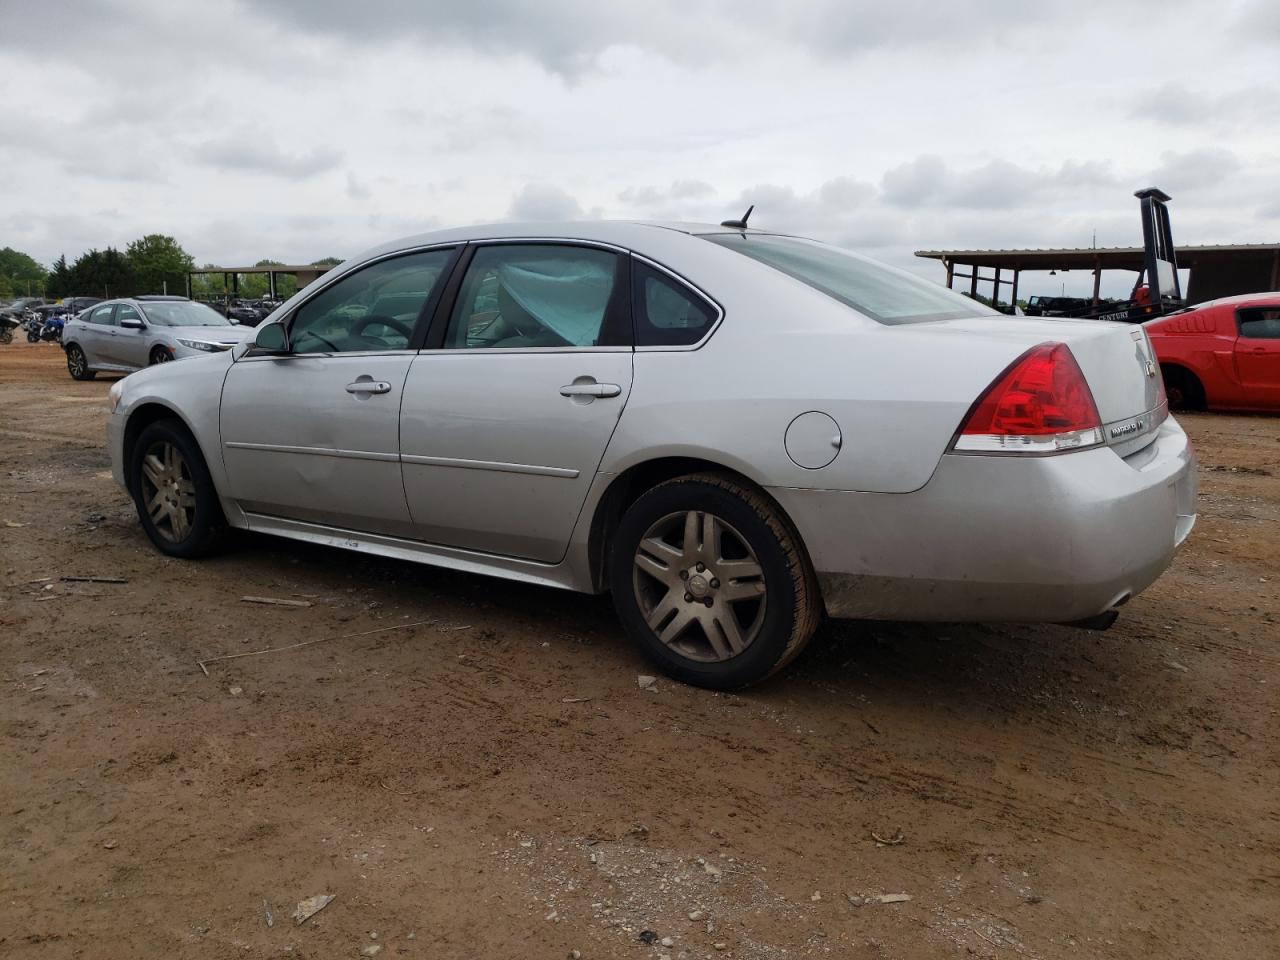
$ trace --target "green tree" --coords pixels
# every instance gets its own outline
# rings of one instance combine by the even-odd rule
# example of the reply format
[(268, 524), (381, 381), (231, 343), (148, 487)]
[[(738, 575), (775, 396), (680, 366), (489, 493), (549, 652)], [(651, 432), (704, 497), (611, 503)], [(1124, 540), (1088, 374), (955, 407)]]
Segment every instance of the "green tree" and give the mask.
[(81, 256), (71, 268), (71, 287), (77, 295), (102, 296), (106, 298), (132, 295), (138, 292), (137, 281), (128, 258), (118, 250), (109, 247), (103, 251), (92, 249)]
[[(222, 272), (212, 274), (197, 274), (192, 277), (192, 297), (198, 299), (222, 298), (224, 289), (224, 278)], [(214, 268), (216, 264), (205, 263), (204, 268)]]
[(6, 247), (0, 250), (0, 275), (8, 279), (12, 288), (12, 296), (35, 296), (44, 294), (47, 271), (35, 260), (27, 254)]
[(293, 296), (298, 290), (298, 284), (296, 276), (289, 274), (278, 274), (276, 278), (276, 293), (278, 298), (283, 300)]
[(71, 272), (67, 264), (65, 254), (63, 254), (54, 262), (53, 266), (46, 279), (46, 296), (53, 298), (61, 298), (74, 295)]
[(330, 268), (334, 267), (343, 262), (341, 258), (331, 256), (310, 262), (312, 266), (324, 266)]
[(14, 298), (15, 293), (11, 279), (7, 275), (0, 274), (0, 300), (6, 300)]
[(186, 272), (194, 266), (193, 258), (170, 235), (150, 234), (128, 244), (126, 254), (130, 268), (134, 276), (137, 292), (147, 294), (171, 293), (178, 294), (185, 292)]
[[(260, 298), (268, 295), (270, 291), (269, 277), (265, 274), (247, 274), (242, 276), (239, 286), (241, 296), (247, 298)], [(296, 278), (290, 275), (276, 275), (276, 292), (278, 297), (285, 298), (293, 295), (297, 289)], [(283, 265), (281, 261), (269, 259), (258, 260), (254, 265), (258, 267), (278, 266)]]

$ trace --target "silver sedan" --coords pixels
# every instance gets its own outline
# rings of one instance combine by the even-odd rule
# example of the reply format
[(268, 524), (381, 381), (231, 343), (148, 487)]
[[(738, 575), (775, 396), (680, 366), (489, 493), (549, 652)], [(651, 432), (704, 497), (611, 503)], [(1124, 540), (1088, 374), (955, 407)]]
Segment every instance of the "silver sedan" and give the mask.
[(661, 668), (686, 682), (726, 689), (761, 680), (795, 658), (824, 616), (937, 620), (1024, 620), (1101, 627), (1166, 568), (1195, 521), (1193, 453), (1167, 406), (1151, 346), (1141, 328), (1097, 322), (1006, 317), (939, 286), (828, 245), (729, 225), (575, 223), (485, 226), (423, 235), (370, 250), (333, 270), (281, 306), (243, 347), (131, 375), (110, 389), (109, 445), (115, 478), (130, 492), (151, 541), (170, 556), (195, 557), (211, 551), (229, 527), (583, 592), (611, 592), (624, 629)]
[(168, 361), (228, 350), (251, 339), (253, 331), (235, 325), (211, 308), (183, 297), (158, 295), (112, 300), (83, 311), (65, 324), (61, 338), (69, 374), (75, 380), (90, 380), (100, 371), (129, 372)]

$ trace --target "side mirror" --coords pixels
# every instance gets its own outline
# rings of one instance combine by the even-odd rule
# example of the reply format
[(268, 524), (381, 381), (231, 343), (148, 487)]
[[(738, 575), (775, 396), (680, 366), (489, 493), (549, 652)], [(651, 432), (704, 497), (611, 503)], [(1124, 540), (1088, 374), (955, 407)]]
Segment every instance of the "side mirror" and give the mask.
[(255, 351), (264, 354), (285, 354), (289, 352), (289, 343), (288, 332), (284, 323), (277, 321), (261, 325), (257, 330), (254, 341)]
[(119, 326), (123, 329), (136, 330), (145, 329), (145, 324), (140, 320), (131, 318), (121, 319)]

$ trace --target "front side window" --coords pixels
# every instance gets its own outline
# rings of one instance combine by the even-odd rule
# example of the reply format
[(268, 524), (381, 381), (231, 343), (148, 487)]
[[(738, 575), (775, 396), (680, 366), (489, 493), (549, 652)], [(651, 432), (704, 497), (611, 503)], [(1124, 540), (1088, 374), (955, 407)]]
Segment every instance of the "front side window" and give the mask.
[(350, 273), (302, 305), (295, 313), (290, 330), (290, 346), (293, 353), (319, 353), (400, 350), (407, 349), (422, 311), (452, 258), (453, 249), (437, 249), (410, 254), (378, 262)]
[(89, 315), (88, 322), (100, 325), (112, 325), (112, 313), (115, 309), (114, 305), (108, 305), (94, 309)]
[(728, 233), (705, 235), (705, 239), (756, 260), (812, 287), (880, 323), (901, 324), (980, 316), (1002, 316), (995, 311), (956, 292), (908, 273), (834, 247), (812, 241), (774, 235)]
[(1239, 310), (1240, 337), (1252, 339), (1280, 339), (1280, 307), (1264, 307), (1260, 308), (1249, 308)]
[(635, 320), (636, 346), (684, 346), (697, 344), (709, 331), (718, 316), (716, 310), (702, 298), (667, 275), (637, 260), (633, 272), (633, 315)]
[(615, 295), (623, 262), (616, 254), (598, 249), (554, 244), (500, 244), (477, 248), (461, 285), (445, 337), (445, 348), (486, 348), (591, 347), (627, 343), (625, 308), (620, 308)]
[(117, 326), (127, 320), (131, 320), (142, 321), (138, 313), (133, 307), (126, 304), (121, 304), (118, 308), (115, 320)]

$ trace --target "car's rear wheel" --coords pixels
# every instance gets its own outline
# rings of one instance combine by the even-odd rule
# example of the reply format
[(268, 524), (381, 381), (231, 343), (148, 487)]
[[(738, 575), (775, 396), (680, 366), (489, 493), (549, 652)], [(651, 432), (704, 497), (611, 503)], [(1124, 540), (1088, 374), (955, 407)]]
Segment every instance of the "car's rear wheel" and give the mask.
[(203, 457), (193, 437), (179, 420), (161, 420), (143, 428), (132, 450), (130, 484), (141, 523), (154, 545), (168, 555), (186, 558), (202, 556), (215, 550), (225, 531), (225, 522), (214, 486)]
[(157, 346), (152, 349), (149, 358), (150, 365), (154, 365), (174, 360), (173, 355), (171, 351), (161, 346)]
[(646, 655), (670, 675), (686, 683), (717, 689), (733, 689), (754, 683), (785, 667), (800, 651), (816, 629), (822, 608), (812, 571), (794, 530), (773, 504), (759, 492), (724, 475), (700, 474), (670, 480), (641, 495), (625, 513), (613, 540), (610, 559), (610, 584), (616, 608), (626, 630)]
[(1206, 400), (1203, 385), (1195, 374), (1184, 368), (1176, 366), (1166, 366), (1162, 368), (1169, 408), (1173, 410), (1205, 410)]
[(70, 344), (66, 350), (67, 367), (70, 375), (74, 380), (81, 381), (92, 380), (96, 375), (95, 371), (89, 369), (86, 356), (81, 348), (75, 344)]

